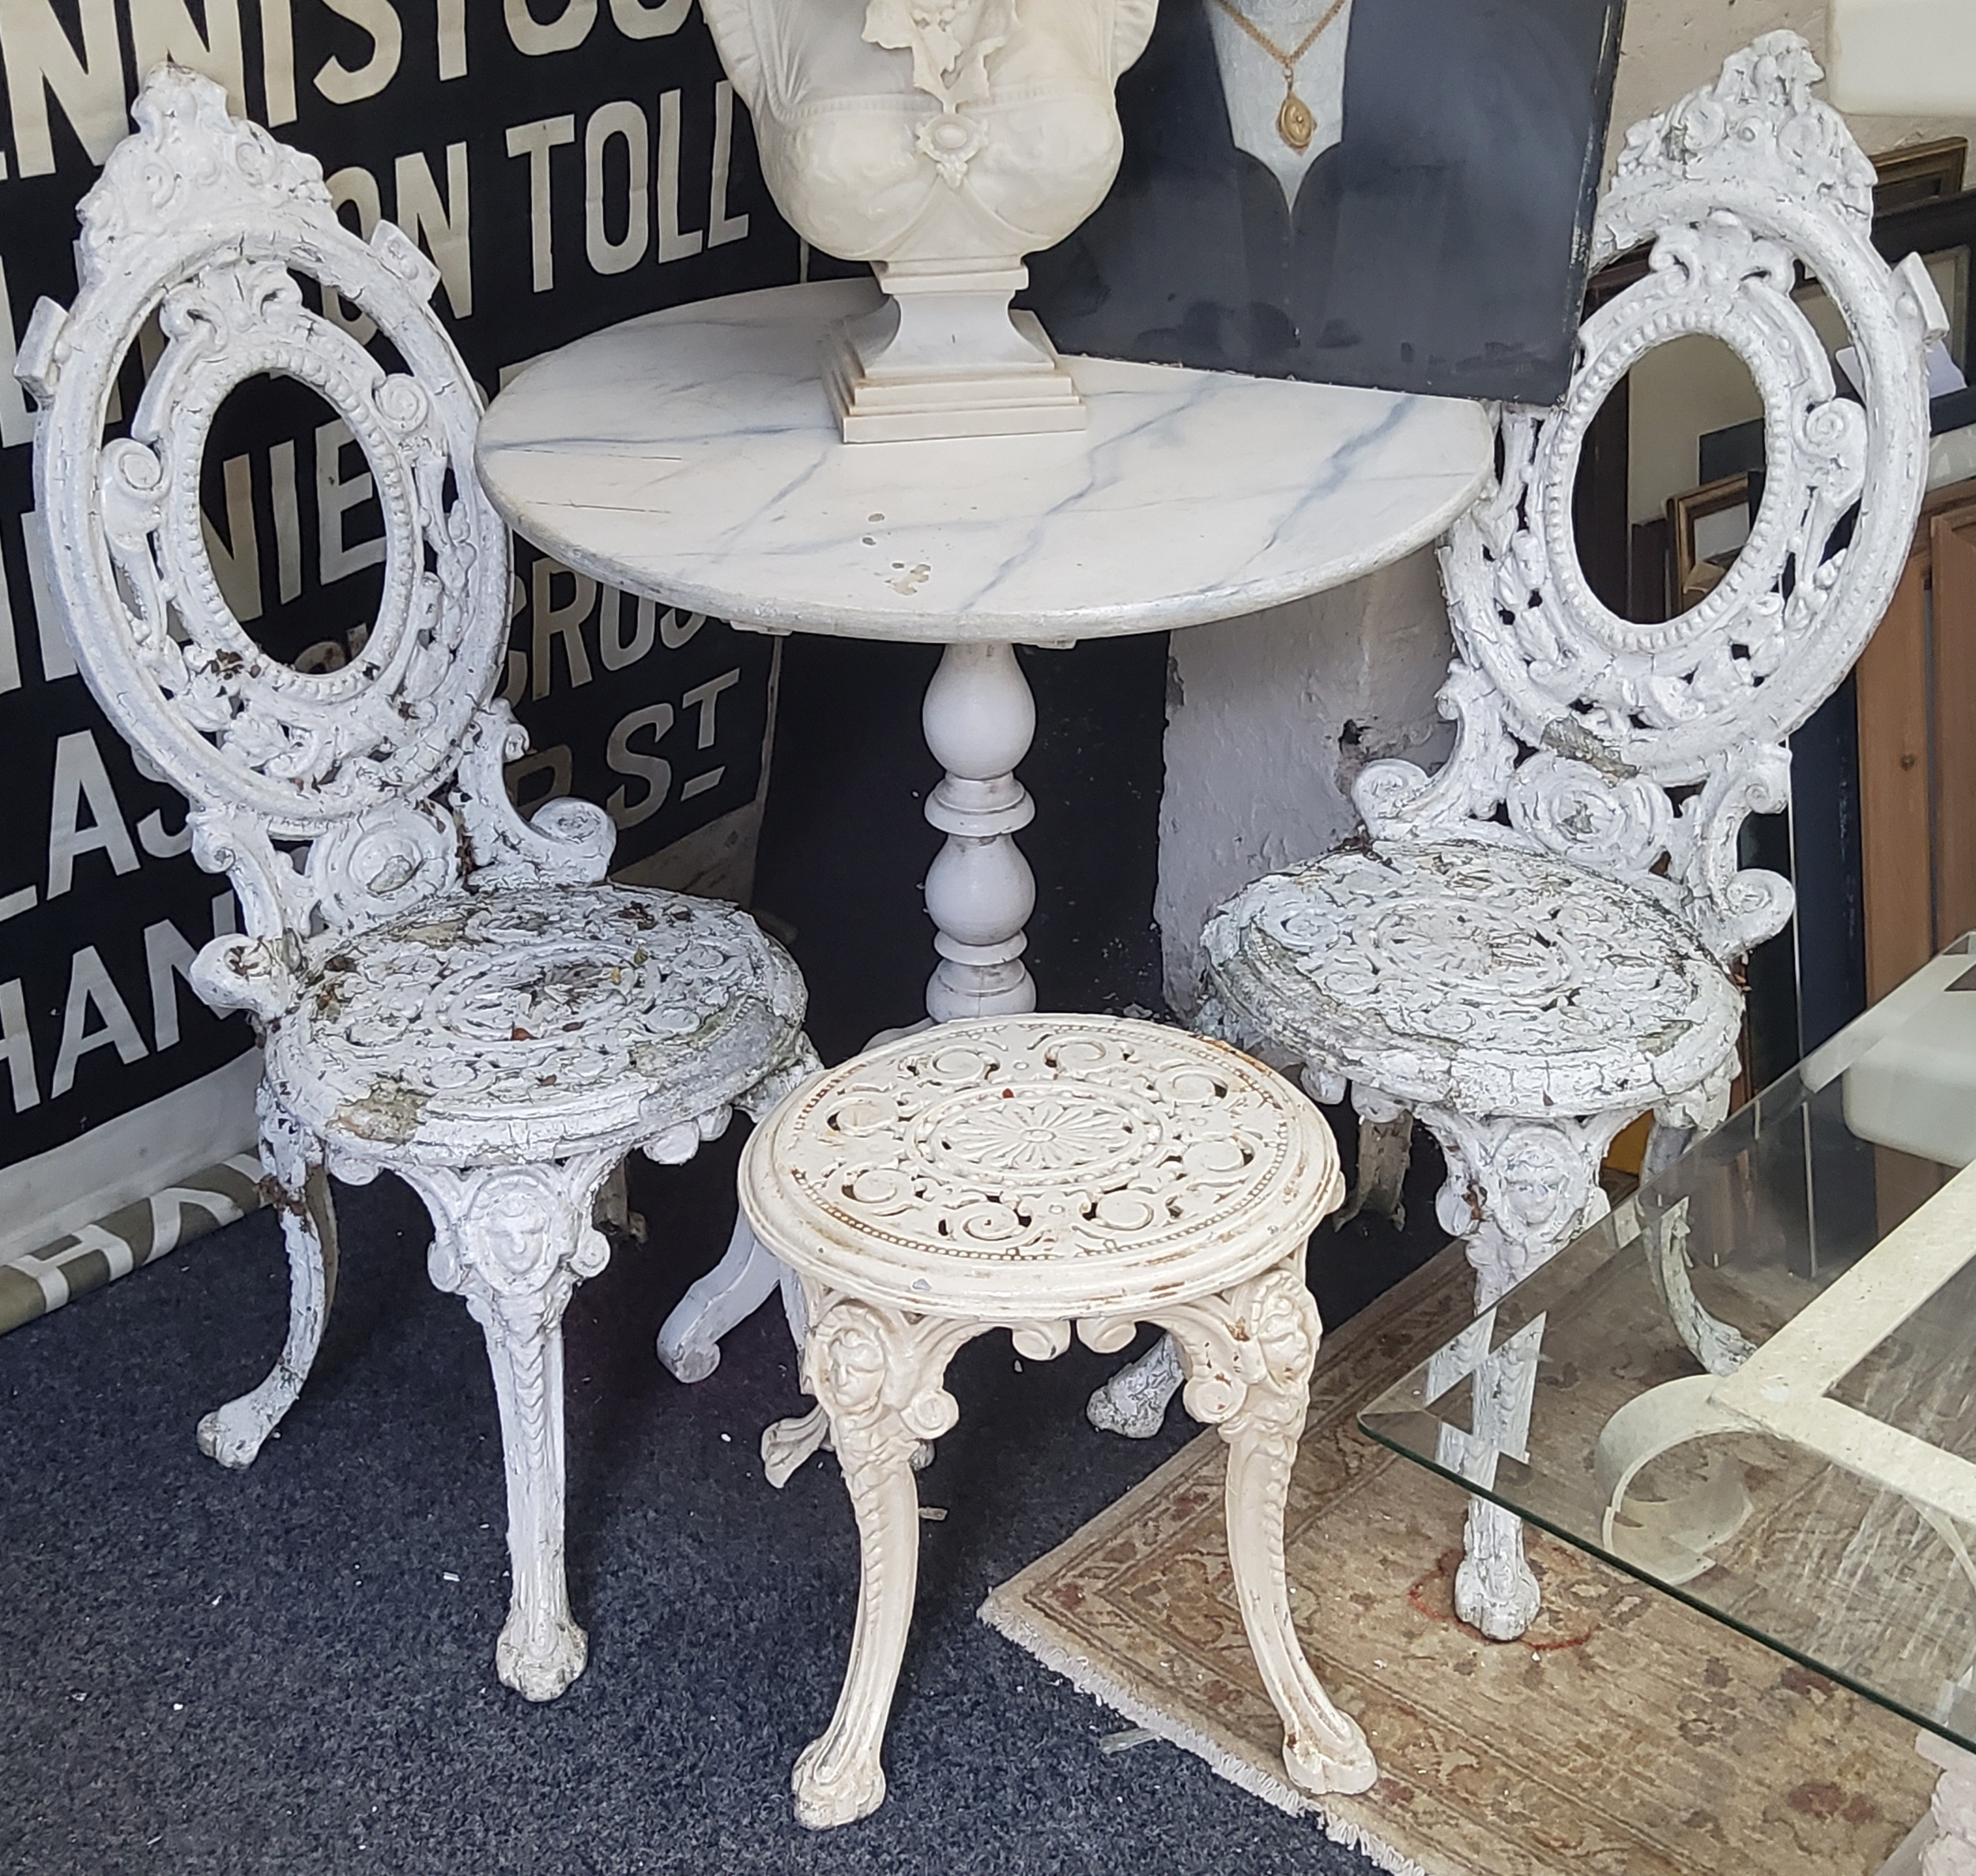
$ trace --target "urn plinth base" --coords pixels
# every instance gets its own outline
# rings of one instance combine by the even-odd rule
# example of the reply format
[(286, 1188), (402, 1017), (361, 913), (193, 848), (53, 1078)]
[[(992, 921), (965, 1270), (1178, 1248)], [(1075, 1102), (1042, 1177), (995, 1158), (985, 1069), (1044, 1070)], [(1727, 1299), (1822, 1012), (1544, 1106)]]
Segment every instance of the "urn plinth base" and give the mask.
[(1073, 382), (1034, 315), (1010, 310), (1009, 299), (1028, 280), (1020, 265), (986, 269), (906, 269), (879, 262), (873, 269), (888, 298), (877, 312), (835, 326), (824, 342), (822, 375), (846, 443), (919, 440), (1078, 431), (1086, 427), (1087, 412)]

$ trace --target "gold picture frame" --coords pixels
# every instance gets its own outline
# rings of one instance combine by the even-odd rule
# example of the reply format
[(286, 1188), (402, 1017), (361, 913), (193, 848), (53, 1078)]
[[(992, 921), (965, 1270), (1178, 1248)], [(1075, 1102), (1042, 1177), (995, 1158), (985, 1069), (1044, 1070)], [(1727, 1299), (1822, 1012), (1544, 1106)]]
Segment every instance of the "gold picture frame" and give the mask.
[(1902, 147), (1872, 157), (1876, 178), (1873, 202), (1876, 217), (1958, 194), (1963, 188), (1969, 140), (1963, 137), (1954, 136)]
[[(1684, 610), (1706, 596), (1728, 571), (1754, 522), (1749, 473), (1742, 471), (1669, 498), (1666, 511), (1676, 598)], [(1739, 536), (1732, 524), (1725, 529), (1710, 530), (1708, 524), (1716, 518), (1733, 515), (1740, 510), (1744, 518)], [(1726, 541), (1710, 539), (1711, 533), (1730, 537)]]

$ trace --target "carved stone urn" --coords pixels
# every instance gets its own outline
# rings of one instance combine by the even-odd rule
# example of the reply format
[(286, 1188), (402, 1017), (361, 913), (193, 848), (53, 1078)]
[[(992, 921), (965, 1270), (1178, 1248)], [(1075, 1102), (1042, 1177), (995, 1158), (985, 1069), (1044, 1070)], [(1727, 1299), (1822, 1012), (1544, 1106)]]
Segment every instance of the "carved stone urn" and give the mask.
[(1009, 304), (1028, 277), (1023, 256), (1059, 242), (1098, 206), (1112, 183), (1123, 149), (1113, 85), (1145, 47), (1157, 0), (703, 0), (703, 9), (729, 76), (752, 113), (766, 183), (784, 216), (813, 246), (839, 258), (870, 262), (887, 299), (877, 313), (839, 327), (826, 348), (824, 376), (847, 442), (1076, 430), (1086, 420), (1082, 402), (1037, 320)]

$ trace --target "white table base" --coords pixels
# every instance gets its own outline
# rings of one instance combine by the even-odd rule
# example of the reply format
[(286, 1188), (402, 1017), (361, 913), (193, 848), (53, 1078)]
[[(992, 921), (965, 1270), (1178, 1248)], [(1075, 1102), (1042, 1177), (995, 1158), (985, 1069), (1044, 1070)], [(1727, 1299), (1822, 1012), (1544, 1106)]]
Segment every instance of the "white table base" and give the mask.
[[(922, 721), (928, 746), (946, 773), (926, 802), (926, 819), (948, 836), (926, 876), (926, 899), (941, 960), (926, 986), (926, 1008), (931, 1021), (1026, 1013), (1036, 1008), (1036, 985), (1022, 959), (1035, 890), (1032, 872), (1013, 836), (1034, 818), (1035, 802), (1013, 772), (1029, 748), (1035, 726), (1034, 701), (1012, 645), (997, 641), (949, 643), (925, 695)], [(718, 1342), (776, 1292), (783, 1268), (738, 1215), (726, 1253), (715, 1269), (693, 1285), (663, 1324), (656, 1344), (660, 1361), (679, 1381), (690, 1383), (707, 1378), (719, 1363)], [(819, 1437), (778, 1458), (775, 1469), (785, 1477), (821, 1442)], [(883, 1031), (874, 1043), (904, 1032)]]
[(1002, 641), (948, 643), (924, 699), (922, 721), (929, 748), (946, 772), (926, 804), (927, 821), (948, 836), (926, 876), (925, 902), (936, 927), (935, 947), (941, 960), (927, 986), (926, 1008), (934, 1021), (1026, 1013), (1036, 1008), (1036, 987), (1021, 957), (1035, 894), (1034, 875), (1012, 836), (1034, 818), (1035, 804), (1013, 772), (1030, 747), (1035, 722), (1034, 701), (1012, 645)]

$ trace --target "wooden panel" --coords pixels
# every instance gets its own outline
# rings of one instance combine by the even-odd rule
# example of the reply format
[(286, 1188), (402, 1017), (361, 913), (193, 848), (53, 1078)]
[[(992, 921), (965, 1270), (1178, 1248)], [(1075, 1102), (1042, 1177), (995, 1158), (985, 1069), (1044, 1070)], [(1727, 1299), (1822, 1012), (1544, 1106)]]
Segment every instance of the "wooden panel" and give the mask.
[[(1927, 556), (1921, 552), (1911, 559), (1888, 610), (1856, 667), (1868, 996), (1877, 1000), (1933, 955), (1927, 641)], [(1804, 908), (1802, 915), (1817, 916), (1817, 908)]]
[(1930, 521), (1933, 563), (1934, 862), (1936, 945), (1943, 945), (1976, 926), (1976, 504), (1938, 513)]
[(1950, 1170), (1933, 1162), (1877, 1145), (1873, 1148), (1876, 1220), (1880, 1234), (1884, 1236), (1933, 1196), (1950, 1177)]
[(1603, 1162), (1604, 1167), (1638, 1178), (1641, 1173), (1646, 1148), (1654, 1121), (1651, 1113), (1641, 1116), (1620, 1132), (1612, 1142)]

